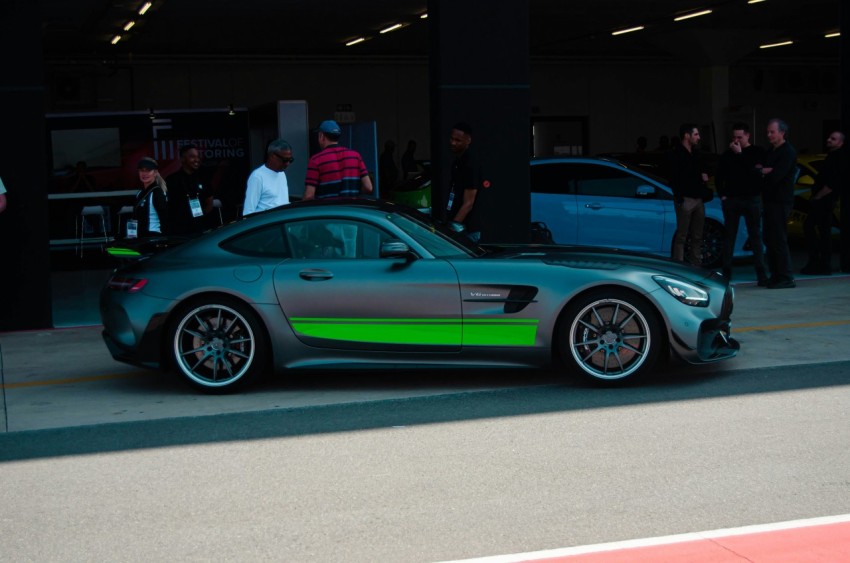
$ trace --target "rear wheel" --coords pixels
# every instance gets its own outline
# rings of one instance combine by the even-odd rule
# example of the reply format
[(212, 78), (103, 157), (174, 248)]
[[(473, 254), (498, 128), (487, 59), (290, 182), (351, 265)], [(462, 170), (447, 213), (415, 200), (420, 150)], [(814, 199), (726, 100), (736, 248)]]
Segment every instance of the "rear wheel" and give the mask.
[(665, 344), (657, 314), (645, 300), (625, 290), (614, 288), (593, 292), (578, 298), (564, 310), (558, 331), (558, 344), (562, 359), (570, 369), (593, 381), (612, 383), (636, 379), (651, 369), (656, 363)]
[(192, 386), (210, 393), (228, 392), (245, 385), (265, 368), (268, 351), (262, 325), (256, 314), (245, 305), (235, 300), (221, 297), (202, 303), (195, 303), (182, 309), (176, 318), (171, 336), (173, 361), (178, 370)]
[[(703, 240), (701, 250), (701, 266), (708, 269), (717, 269), (722, 267), (723, 253), (723, 249), (726, 233), (724, 226), (720, 223), (714, 220), (706, 219), (703, 229)], [(690, 256), (691, 239), (689, 235), (685, 241), (684, 252), (685, 257)]]

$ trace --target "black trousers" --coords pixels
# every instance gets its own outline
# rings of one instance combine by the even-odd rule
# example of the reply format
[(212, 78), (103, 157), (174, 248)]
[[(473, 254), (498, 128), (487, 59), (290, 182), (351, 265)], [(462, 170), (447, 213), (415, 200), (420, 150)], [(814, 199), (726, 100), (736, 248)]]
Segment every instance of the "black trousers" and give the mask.
[(761, 198), (757, 196), (748, 197), (738, 196), (730, 196), (722, 200), (722, 208), (726, 232), (723, 253), (723, 268), (729, 270), (732, 266), (734, 247), (737, 236), (741, 217), (744, 219), (750, 246), (753, 252), (755, 271), (763, 273), (765, 269), (765, 265), (761, 223), (762, 209)]
[(779, 278), (793, 279), (791, 256), (787, 238), (787, 220), (792, 208), (792, 202), (785, 202), (765, 201), (763, 218), (765, 243), (767, 250), (767, 264), (772, 277)]
[(810, 209), (804, 224), (804, 232), (807, 245), (809, 265), (821, 267), (831, 267), (832, 255), (832, 234), (833, 212), (836, 206), (837, 194), (834, 192), (819, 199), (810, 199)]

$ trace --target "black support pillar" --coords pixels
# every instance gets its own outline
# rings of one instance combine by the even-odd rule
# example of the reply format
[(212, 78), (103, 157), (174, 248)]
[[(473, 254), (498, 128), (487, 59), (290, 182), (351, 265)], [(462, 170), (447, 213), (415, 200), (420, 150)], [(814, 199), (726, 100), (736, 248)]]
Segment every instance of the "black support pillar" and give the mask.
[[(840, 59), (841, 79), (839, 92), (841, 101), (841, 130), (848, 138), (845, 143), (850, 142), (850, 39), (846, 35), (850, 30), (850, 6), (845, 2), (839, 2), (840, 16), (840, 30), (842, 34), (840, 38)], [(850, 163), (845, 163), (845, 173), (840, 198), (841, 213), (840, 234), (840, 269), (845, 272), (850, 272), (850, 176)]]
[(430, 33), (431, 157), (433, 170), (432, 201), (434, 216), (444, 216), (451, 154), (448, 145), (451, 126), (460, 120), (469, 123), (473, 130), (473, 149), (491, 186), (479, 192), (484, 219), (481, 242), (526, 242), (529, 237), (530, 209), (529, 152), (530, 143), (529, 0), (495, 0), (484, 2), (469, 0), (430, 0), (428, 6)]
[(37, 1), (29, 0), (8, 0), (0, 3), (0, 68), (0, 107), (3, 113), (3, 126), (0, 138), (0, 175), (6, 187), (8, 207), (0, 216), (0, 331), (52, 327), (52, 309), (50, 283), (48, 216), (46, 189), (47, 183), (45, 149), (43, 57), (41, 43), (41, 24)]

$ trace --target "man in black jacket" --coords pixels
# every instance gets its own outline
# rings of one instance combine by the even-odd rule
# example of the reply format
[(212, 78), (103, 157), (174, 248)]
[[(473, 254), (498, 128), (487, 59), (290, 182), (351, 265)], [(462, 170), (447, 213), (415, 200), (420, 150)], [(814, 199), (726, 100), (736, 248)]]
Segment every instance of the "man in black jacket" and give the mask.
[(185, 145), (180, 148), (181, 169), (166, 178), (169, 202), (169, 234), (180, 235), (194, 235), (199, 234), (211, 226), (208, 216), (213, 207), (213, 195), (211, 187), (207, 184), (200, 171), (201, 163), (200, 153), (198, 147), (194, 145)]
[(675, 146), (669, 155), (671, 185), (675, 201), (675, 209), (677, 221), (677, 230), (673, 240), (672, 259), (683, 261), (685, 242), (690, 234), (690, 252), (689, 260), (693, 265), (700, 266), (702, 262), (702, 254), (703, 228), (705, 220), (704, 198), (708, 176), (701, 163), (697, 151), (700, 138), (700, 134), (695, 124), (688, 123), (682, 125), (679, 130), (680, 143)]
[(745, 221), (749, 243), (753, 250), (754, 262), (758, 285), (763, 286), (767, 285), (761, 229), (761, 217), (762, 213), (760, 171), (756, 168), (761, 162), (764, 152), (762, 148), (750, 143), (750, 127), (745, 123), (739, 122), (732, 125), (732, 140), (727, 150), (721, 155), (715, 179), (718, 195), (721, 201), (726, 231), (723, 253), (723, 274), (730, 280), (734, 249), (741, 218)]
[(832, 271), (832, 232), (833, 214), (839, 194), (841, 167), (841, 159), (846, 158), (843, 147), (845, 135), (839, 131), (833, 131), (826, 140), (828, 153), (822, 168), (816, 176), (809, 202), (810, 206), (808, 215), (804, 223), (804, 230), (808, 251), (808, 263), (801, 269), (801, 273), (809, 275), (830, 275)]
[(766, 152), (760, 168), (763, 180), (762, 191), (764, 210), (764, 234), (767, 251), (767, 260), (771, 275), (766, 286), (771, 289), (792, 288), (796, 287), (792, 272), (792, 264), (787, 238), (787, 220), (793, 205), (794, 185), (797, 174), (796, 160), (797, 156), (796, 150), (786, 138), (788, 131), (788, 126), (783, 120), (775, 118), (768, 121), (767, 136), (770, 146)]

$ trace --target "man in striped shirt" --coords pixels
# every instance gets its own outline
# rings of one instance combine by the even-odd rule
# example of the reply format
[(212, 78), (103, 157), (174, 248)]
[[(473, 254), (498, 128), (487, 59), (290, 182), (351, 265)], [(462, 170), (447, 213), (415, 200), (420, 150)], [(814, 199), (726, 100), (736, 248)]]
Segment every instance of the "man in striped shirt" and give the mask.
[(338, 124), (330, 119), (319, 124), (318, 141), (322, 150), (311, 157), (308, 163), (303, 200), (356, 196), (362, 194), (367, 195), (372, 193), (373, 187), (368, 171), (360, 154), (356, 151), (339, 145), (341, 130)]

